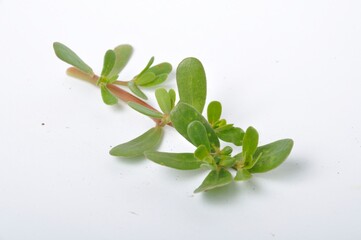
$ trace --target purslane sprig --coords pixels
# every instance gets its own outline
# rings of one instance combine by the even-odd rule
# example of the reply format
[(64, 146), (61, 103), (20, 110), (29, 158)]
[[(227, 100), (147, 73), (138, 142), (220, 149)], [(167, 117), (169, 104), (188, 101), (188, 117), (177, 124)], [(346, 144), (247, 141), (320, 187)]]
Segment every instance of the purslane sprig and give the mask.
[[(244, 130), (229, 123), (221, 118), (222, 112), (221, 102), (213, 101), (208, 104), (206, 118), (202, 114), (206, 102), (207, 88), (206, 75), (202, 63), (197, 59), (192, 57), (184, 59), (177, 67), (176, 73), (179, 101), (176, 102), (176, 91), (172, 89), (159, 88), (155, 89), (155, 95), (160, 111), (143, 101), (148, 97), (142, 92), (141, 88), (157, 86), (165, 81), (172, 70), (171, 64), (165, 62), (152, 66), (154, 62), (154, 56), (149, 60), (147, 65), (131, 80), (127, 81), (118, 80), (120, 73), (128, 62), (133, 52), (133, 48), (127, 44), (120, 45), (105, 53), (103, 67), (100, 76), (96, 75), (90, 67), (69, 48), (62, 43), (54, 42), (53, 47), (56, 55), (65, 62), (73, 66), (67, 70), (68, 74), (74, 77), (86, 80), (100, 87), (103, 101), (109, 105), (117, 104), (118, 98), (125, 102), (136, 111), (153, 119), (157, 125), (138, 137), (128, 142), (113, 147), (109, 152), (113, 156), (130, 158), (144, 156), (150, 160), (161, 165), (181, 170), (192, 170), (204, 167), (211, 169), (209, 173), (201, 184), (194, 192), (198, 193), (227, 185), (234, 181), (244, 181), (250, 179), (254, 173), (261, 173), (269, 171), (277, 167), (287, 159), (293, 147), (293, 139), (283, 139), (258, 147), (259, 135), (256, 129), (251, 126)], [(166, 125), (172, 127), (195, 147), (194, 152), (184, 153), (160, 152), (156, 150), (163, 137), (163, 129)], [(221, 142), (234, 144), (234, 146), (221, 146)], [(133, 94), (123, 90), (118, 86), (127, 87)], [(242, 152), (234, 154), (233, 148)]]

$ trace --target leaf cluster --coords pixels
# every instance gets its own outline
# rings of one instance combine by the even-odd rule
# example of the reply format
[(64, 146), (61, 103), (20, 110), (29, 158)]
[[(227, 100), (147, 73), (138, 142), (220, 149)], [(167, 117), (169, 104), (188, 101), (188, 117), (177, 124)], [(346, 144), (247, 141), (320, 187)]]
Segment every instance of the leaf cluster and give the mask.
[[(143, 155), (150, 160), (161, 165), (181, 170), (193, 170), (205, 167), (209, 169), (209, 173), (195, 191), (196, 193), (206, 191), (227, 185), (234, 181), (244, 181), (249, 179), (256, 173), (262, 173), (272, 170), (284, 162), (292, 150), (293, 144), (293, 139), (283, 139), (259, 147), (259, 135), (256, 129), (250, 126), (244, 130), (229, 123), (222, 116), (222, 104), (217, 101), (212, 101), (208, 104), (205, 116), (202, 115), (205, 107), (207, 91), (207, 84), (205, 71), (203, 65), (198, 59), (191, 57), (183, 60), (178, 66), (176, 72), (177, 89), (179, 98), (178, 103), (175, 89), (156, 88), (155, 95), (160, 111), (136, 101), (127, 102), (129, 106), (143, 115), (159, 120), (156, 126), (150, 129), (140, 136), (128, 142), (120, 144), (110, 150), (111, 155), (121, 157), (131, 158)], [(151, 87), (164, 83), (173, 67), (168, 63), (164, 62), (153, 66), (154, 56), (149, 60), (146, 66), (131, 81), (118, 81), (119, 74), (126, 65), (132, 55), (133, 49), (130, 45), (124, 44), (106, 52), (104, 58), (103, 68), (97, 82), (100, 88), (103, 102), (110, 105), (117, 103), (117, 99), (108, 88), (109, 84), (116, 84), (127, 87), (134, 94), (143, 99), (148, 99), (139, 87)], [(161, 152), (155, 151), (162, 139), (165, 126), (173, 126), (179, 134), (194, 146), (194, 151), (185, 153)], [(62, 60), (72, 65), (89, 76), (94, 76), (94, 71), (70, 49), (61, 43), (54, 43), (54, 49), (57, 56)]]

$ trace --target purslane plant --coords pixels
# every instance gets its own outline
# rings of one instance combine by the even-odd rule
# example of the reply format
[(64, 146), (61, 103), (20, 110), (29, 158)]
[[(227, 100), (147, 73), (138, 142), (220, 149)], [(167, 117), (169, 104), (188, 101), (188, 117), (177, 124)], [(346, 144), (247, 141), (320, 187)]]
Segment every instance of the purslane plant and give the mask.
[[(156, 86), (164, 82), (172, 70), (171, 64), (165, 62), (152, 66), (155, 58), (151, 58), (145, 68), (128, 81), (122, 81), (118, 80), (119, 75), (128, 62), (134, 49), (128, 44), (120, 45), (105, 53), (103, 67), (100, 76), (96, 75), (91, 68), (70, 49), (62, 43), (54, 42), (53, 47), (58, 58), (71, 65), (67, 72), (71, 76), (86, 80), (100, 87), (103, 101), (108, 105), (117, 104), (119, 98), (136, 111), (153, 119), (156, 125), (140, 136), (128, 142), (116, 146), (109, 151), (111, 155), (119, 157), (132, 158), (140, 156), (144, 156), (155, 163), (180, 170), (192, 170), (204, 167), (211, 169), (209, 173), (201, 184), (195, 191), (195, 193), (206, 191), (227, 185), (234, 181), (244, 181), (250, 179), (253, 173), (261, 173), (269, 171), (277, 167), (286, 160), (292, 149), (293, 145), (293, 139), (283, 139), (262, 146), (258, 146), (259, 135), (256, 129), (251, 126), (244, 130), (229, 123), (222, 117), (222, 104), (217, 101), (210, 102), (207, 107), (206, 118), (202, 114), (206, 101), (207, 88), (206, 75), (202, 63), (197, 59), (192, 57), (184, 59), (178, 66), (176, 72), (176, 80), (178, 89), (179, 101), (177, 102), (175, 89), (156, 88), (155, 95), (160, 111), (145, 102), (148, 98), (141, 89)], [(163, 128), (167, 126), (174, 127), (179, 133), (195, 147), (194, 152), (188, 153), (176, 153), (155, 151), (163, 136)], [(233, 146), (241, 149), (241, 153), (233, 154)], [(133, 94), (124, 90), (116, 85), (128, 88)], [(220, 140), (231, 145), (221, 146)]]

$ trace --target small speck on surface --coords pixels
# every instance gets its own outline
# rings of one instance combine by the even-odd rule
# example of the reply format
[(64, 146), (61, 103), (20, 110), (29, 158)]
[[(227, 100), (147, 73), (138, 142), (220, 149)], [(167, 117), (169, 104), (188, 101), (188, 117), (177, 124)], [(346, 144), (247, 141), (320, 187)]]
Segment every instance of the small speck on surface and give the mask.
[(41, 123), (42, 126), (46, 125), (44, 124), (46, 123)]

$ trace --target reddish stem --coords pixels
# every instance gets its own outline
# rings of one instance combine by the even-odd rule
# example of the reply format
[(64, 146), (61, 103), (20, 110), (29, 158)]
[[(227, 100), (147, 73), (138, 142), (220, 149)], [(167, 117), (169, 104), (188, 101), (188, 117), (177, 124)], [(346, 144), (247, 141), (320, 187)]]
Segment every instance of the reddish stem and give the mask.
[[(121, 100), (127, 103), (129, 101), (138, 103), (139, 104), (152, 110), (159, 112), (158, 110), (153, 107), (142, 100), (133, 95), (126, 91), (113, 84), (107, 84), (107, 88), (116, 96)], [(97, 82), (99, 78), (99, 76), (95, 75), (90, 75), (81, 71), (75, 67), (71, 67), (67, 69), (67, 74), (73, 77), (80, 79), (85, 80), (95, 85), (96, 85)], [(161, 124), (161, 119), (153, 118), (152, 119), (156, 122), (157, 126)], [(171, 124), (167, 124), (170, 125), (171, 127)]]

